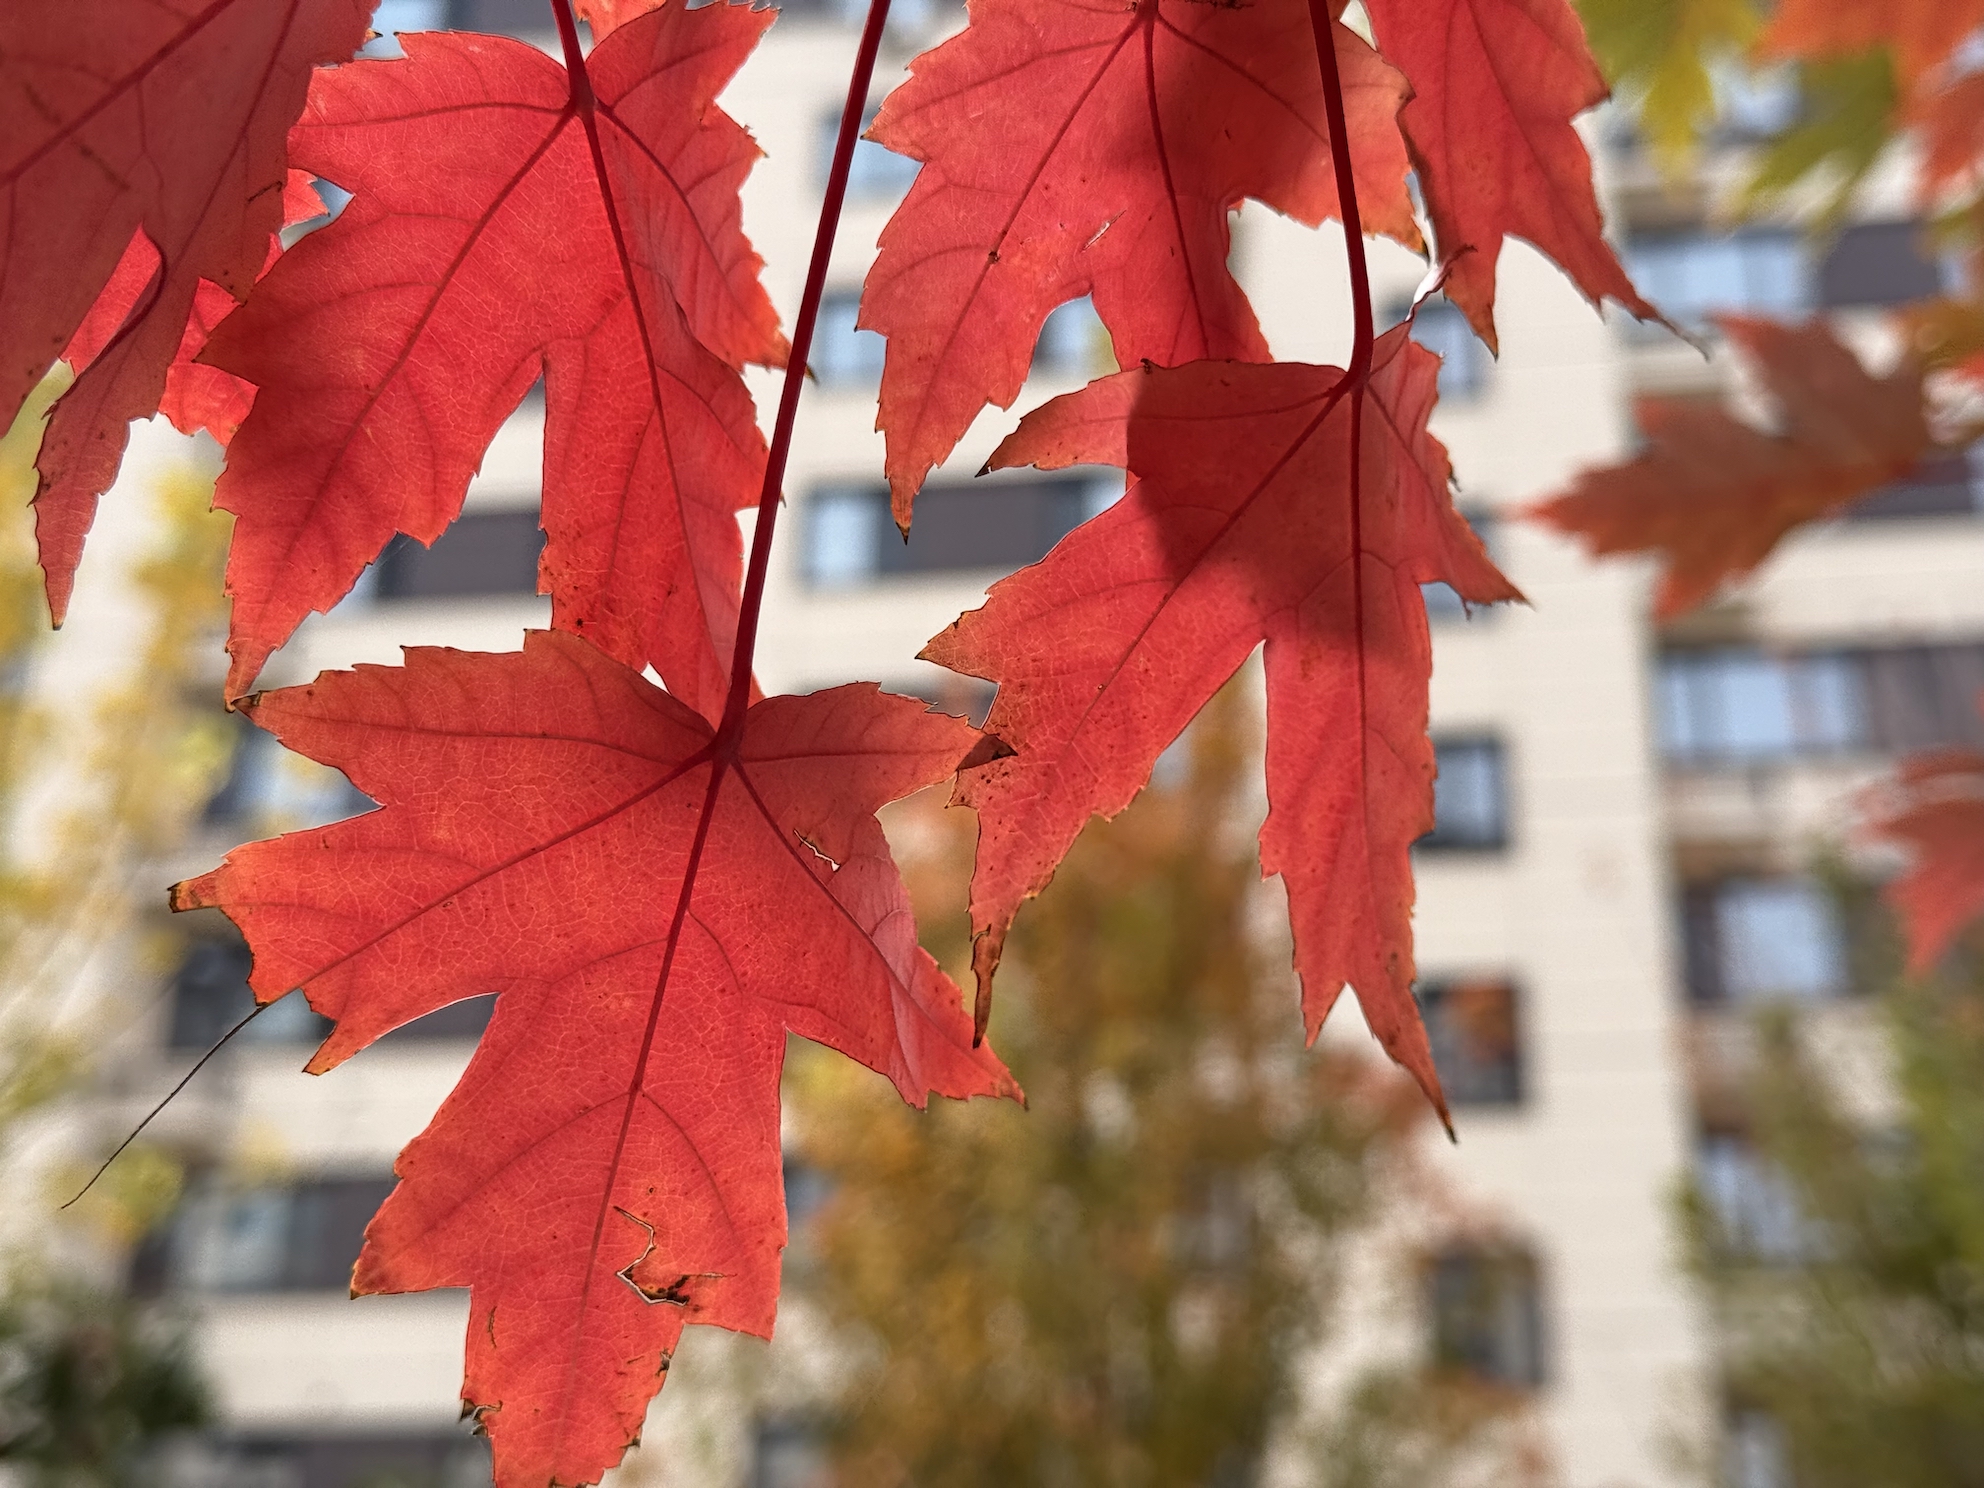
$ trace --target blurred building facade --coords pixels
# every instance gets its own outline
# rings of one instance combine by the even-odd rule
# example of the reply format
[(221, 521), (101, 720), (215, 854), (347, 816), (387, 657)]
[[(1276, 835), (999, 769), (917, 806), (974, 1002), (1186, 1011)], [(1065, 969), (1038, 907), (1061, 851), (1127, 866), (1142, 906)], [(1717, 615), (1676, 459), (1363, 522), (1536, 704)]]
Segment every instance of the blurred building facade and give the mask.
[[(1902, 749), (1984, 739), (1971, 701), (1984, 687), (1984, 536), (1977, 474), (1955, 461), (1794, 540), (1738, 598), (1665, 630), (1649, 625), (1645, 572), (1589, 561), (1515, 512), (1631, 446), (1634, 396), (1744, 397), (1724, 359), (1591, 308), (1549, 263), (1513, 242), (1501, 260), (1501, 359), (1492, 362), (1443, 301), (1424, 307), (1416, 334), (1447, 357), (1435, 430), (1453, 452), (1461, 505), (1531, 604), (1469, 616), (1449, 592), (1432, 589), (1438, 828), (1418, 849), (1421, 996), (1461, 1136), (1427, 1155), (1457, 1200), (1373, 1249), (1359, 1336), (1531, 1393), (1566, 1488), (1682, 1484), (1725, 1462), (1741, 1488), (1774, 1488), (1764, 1427), (1725, 1406), (1679, 1262), (1672, 1198), (1692, 1170), (1713, 1201), (1772, 1224), (1768, 1175), (1756, 1170), (1729, 1093), (1749, 1008), (1776, 997), (1821, 1005), (1844, 1046), (1869, 1046), (1849, 936), (1811, 867), (1849, 819), (1845, 803)], [(466, 1062), (488, 1005), (464, 1003), (398, 1032), (322, 1081), (296, 1074), (322, 1023), (295, 997), (250, 1026), (163, 1120), (195, 1173), (178, 1215), (133, 1257), (131, 1285), (190, 1304), (228, 1424), (193, 1479), (236, 1488), (486, 1483), (486, 1456), (455, 1421), (466, 1302), (457, 1294), (347, 1301), (349, 1266), (399, 1147), (420, 1129)], [(883, 344), (852, 321), (874, 240), (915, 166), (864, 143), (857, 161), (795, 443), (758, 664), (767, 690), (805, 690), (861, 677), (976, 711), (986, 690), (912, 659), (924, 640), (1121, 491), (1108, 471), (972, 477), (1012, 419), (983, 417), (927, 489), (907, 545), (890, 527), (872, 406)], [(1831, 314), (1878, 358), (1880, 308), (1933, 290), (1944, 269), (1923, 254), (1899, 189), (1871, 188), (1863, 219), (1818, 245), (1791, 227), (1723, 234), (1708, 220), (1715, 177), (1683, 187), (1661, 179), (1621, 125), (1599, 124), (1616, 234), (1641, 288), (1690, 332), (1717, 310)], [(309, 623), (270, 670), (279, 683), (359, 661), (394, 662), (403, 643), (507, 650), (550, 612), (535, 590), (541, 401), (528, 398), (489, 452), (462, 519), (430, 549), (396, 543), (337, 611)], [(725, 100), (768, 152), (746, 187), (746, 221), (782, 311), (795, 307), (858, 15), (835, 0), (795, 0)], [(1337, 234), (1312, 234), (1253, 206), (1236, 220), (1236, 261), (1279, 356), (1341, 362), (1350, 340)], [(245, 952), (215, 915), (196, 930), (126, 1081), (138, 1109), (246, 1010)], [(176, 873), (202, 870), (236, 840), (361, 809), (347, 786), (245, 730), (230, 775)], [(810, 1460), (786, 1423), (731, 1419), (703, 1458), (726, 1487), (799, 1488)], [(1022, 408), (1111, 369), (1106, 336), (1084, 302), (1049, 318)], [(538, 37), (547, 13), (535, 0), (385, 0), (380, 28), (450, 24)], [(900, 3), (876, 97), (958, 13)], [(1381, 316), (1402, 317), (1425, 266), (1381, 247), (1373, 266)], [(1730, 151), (1796, 101), (1746, 95), (1729, 107)], [(694, 1414), (694, 1370), (682, 1370), (659, 1411)], [(173, 441), (148, 434), (124, 477), (137, 483)], [(1326, 1037), (1363, 1039), (1347, 998)]]

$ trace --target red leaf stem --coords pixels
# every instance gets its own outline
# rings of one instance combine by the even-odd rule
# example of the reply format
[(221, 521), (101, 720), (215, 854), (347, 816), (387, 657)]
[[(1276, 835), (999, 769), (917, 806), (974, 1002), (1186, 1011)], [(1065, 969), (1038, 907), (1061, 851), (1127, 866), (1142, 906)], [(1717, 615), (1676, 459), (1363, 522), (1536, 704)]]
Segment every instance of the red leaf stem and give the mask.
[[(684, 870), (612, 1163), (616, 1173), (623, 1157), (637, 1097), (643, 1085), (669, 977), (706, 846), (709, 825), (751, 701), (752, 666), (774, 526), (808, 354), (844, 198), (854, 148), (889, 7), (889, 0), (872, 0), (852, 72), (802, 298), (794, 328), (749, 558), (725, 712), (715, 739), (707, 746), (713, 765), (703, 806)], [(593, 94), (570, 0), (551, 0), (571, 83), (573, 105), (592, 136)], [(593, 1242), (597, 1249), (609, 1214), (610, 1183), (595, 1219)]]
[[(768, 568), (769, 553), (798, 403), (856, 143), (889, 8), (889, 0), (870, 0), (840, 121), (807, 276), (792, 335), (749, 556), (736, 635), (730, 691), (716, 740), (720, 752), (735, 740), (750, 702), (752, 665)], [(555, 0), (563, 8), (569, 0)]]
[[(1331, 10), (1327, 0), (1310, 0), (1309, 11), (1325, 96), (1325, 106), (1341, 221), (1344, 228), (1353, 302), (1354, 344), (1344, 381), (1347, 385), (1361, 386), (1368, 378), (1375, 337), (1367, 261), (1350, 152), (1343, 85), (1333, 40)], [(1353, 453), (1353, 481), (1357, 469)]]
[[(1353, 348), (1338, 392), (1349, 391), (1348, 460), (1350, 546), (1353, 599), (1351, 614), (1355, 617), (1358, 727), (1355, 735), (1360, 751), (1368, 745), (1365, 609), (1363, 574), (1361, 415), (1374, 347), (1374, 320), (1366, 254), (1351, 159), (1342, 83), (1332, 36), (1329, 0), (1310, 0), (1309, 11), (1324, 91), (1331, 157), (1336, 179), (1351, 287), (1353, 318)], [(1450, 1138), (1454, 1132), (1443, 1101), (1434, 1099)], [(1368, 793), (1360, 799), (1368, 815)]]

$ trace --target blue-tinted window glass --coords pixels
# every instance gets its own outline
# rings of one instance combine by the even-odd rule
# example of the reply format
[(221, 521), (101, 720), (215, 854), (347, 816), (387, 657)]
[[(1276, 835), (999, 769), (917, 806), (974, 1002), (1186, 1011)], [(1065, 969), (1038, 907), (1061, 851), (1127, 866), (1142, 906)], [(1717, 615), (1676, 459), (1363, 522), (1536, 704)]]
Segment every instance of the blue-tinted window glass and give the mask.
[[(891, 201), (906, 193), (920, 168), (920, 161), (896, 153), (865, 137), (857, 140), (851, 160), (847, 188), (847, 200), (854, 202)], [(840, 115), (836, 113), (822, 117), (818, 132), (817, 179), (824, 184), (830, 173), (833, 153), (840, 122)], [(863, 118), (863, 134), (873, 123), (880, 106), (871, 106)]]
[(1424, 848), (1499, 848), (1506, 842), (1505, 766), (1501, 743), (1493, 738), (1436, 741), (1435, 830), (1419, 841)]
[(359, 55), (368, 58), (394, 58), (404, 55), (395, 34), (402, 31), (424, 31), (445, 28), (449, 21), (447, 0), (380, 0), (369, 24), (376, 36), (360, 49)]
[(1842, 995), (1849, 989), (1843, 931), (1832, 901), (1819, 884), (1806, 879), (1736, 880), (1721, 885), (1715, 904), (1718, 961), (1723, 996), (1731, 1001), (1818, 1000)]
[(824, 297), (820, 306), (809, 365), (823, 388), (871, 388), (880, 384), (887, 340), (877, 332), (857, 327), (859, 295), (835, 293)]
[(817, 489), (808, 502), (805, 529), (807, 579), (816, 587), (829, 589), (851, 587), (871, 580), (878, 571), (887, 507), (886, 490), (867, 486), (830, 486)]
[[(1470, 614), (1469, 608), (1449, 585), (1441, 582), (1421, 584), (1421, 591), (1430, 621), (1437, 624), (1474, 618), (1490, 612), (1485, 609), (1477, 609)], [(1476, 510), (1461, 513), (1484, 544), (1492, 560), (1497, 558), (1499, 524), (1491, 514)]]
[(1088, 297), (1057, 306), (1047, 317), (1036, 345), (1032, 366), (1036, 373), (1087, 378), (1098, 369), (1102, 351), (1107, 345), (1107, 334)]
[(1745, 1408), (1734, 1411), (1730, 1418), (1723, 1456), (1723, 1478), (1730, 1488), (1794, 1488), (1788, 1438), (1780, 1421), (1763, 1411)]
[(1798, 234), (1760, 229), (1721, 237), (1702, 233), (1640, 239), (1627, 246), (1625, 264), (1637, 287), (1679, 326), (1691, 332), (1706, 330), (1709, 315), (1728, 311), (1783, 317), (1795, 316), (1809, 307), (1812, 294), (1812, 274), (1807, 248)]
[(1762, 69), (1751, 68), (1730, 58), (1711, 64), (1709, 70), (1714, 99), (1717, 131), (1726, 139), (1766, 139), (1778, 135), (1798, 122), (1802, 101), (1796, 69), (1788, 65)]
[(1753, 648), (1727, 647), (1670, 653), (1662, 660), (1655, 689), (1662, 751), (1673, 759), (1711, 763), (1747, 764), (1864, 747), (1868, 741), (1867, 665), (1861, 654), (1819, 653), (1788, 656), (1769, 654)]
[(1442, 358), (1437, 389), (1443, 400), (1463, 401), (1478, 395), (1484, 390), (1491, 362), (1487, 349), (1474, 334), (1462, 311), (1442, 298), (1422, 303), (1414, 320), (1413, 339)]
[(1812, 1237), (1792, 1186), (1783, 1173), (1762, 1157), (1751, 1142), (1738, 1135), (1720, 1133), (1704, 1135), (1696, 1150), (1696, 1181), (1702, 1198), (1726, 1246), (1761, 1260), (1791, 1261), (1805, 1253)]

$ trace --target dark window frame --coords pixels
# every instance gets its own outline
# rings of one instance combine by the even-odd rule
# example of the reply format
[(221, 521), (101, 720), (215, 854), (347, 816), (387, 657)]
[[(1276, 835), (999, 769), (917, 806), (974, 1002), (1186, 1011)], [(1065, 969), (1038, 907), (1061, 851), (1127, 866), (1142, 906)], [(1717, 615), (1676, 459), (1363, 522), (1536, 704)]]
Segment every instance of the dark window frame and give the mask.
[(1514, 980), (1503, 976), (1446, 977), (1423, 982), (1415, 990), (1443, 1091), (1454, 1107), (1511, 1108), (1523, 1105), (1527, 1097), (1524, 998)]
[[(807, 587), (817, 593), (866, 589), (904, 580), (1004, 574), (1039, 561), (1064, 537), (1094, 514), (1104, 479), (1119, 478), (1115, 472), (1076, 471), (971, 481), (934, 481), (918, 496), (916, 521), (906, 542), (897, 535), (889, 510), (888, 486), (874, 481), (821, 481), (809, 494), (801, 511), (801, 565)], [(867, 548), (843, 563), (837, 550), (822, 549), (829, 540)], [(851, 523), (844, 533), (832, 539), (822, 534), (827, 521)]]
[[(1690, 1005), (1700, 1008), (1745, 1008), (1778, 1004), (1825, 1005), (1850, 999), (1860, 992), (1850, 921), (1819, 879), (1803, 874), (1755, 872), (1723, 874), (1686, 881), (1681, 890), (1680, 923), (1684, 988)], [(1731, 985), (1732, 953), (1724, 920), (1729, 892), (1751, 886), (1799, 887), (1826, 913), (1837, 971), (1836, 981), (1830, 988), (1807, 990), (1792, 987), (1739, 989)]]
[[(1435, 732), (1432, 740), (1440, 772), (1434, 781), (1435, 817), (1434, 829), (1414, 842), (1414, 850), (1446, 855), (1505, 853), (1511, 845), (1512, 799), (1509, 749), (1500, 734), (1484, 731)], [(1447, 779), (1450, 793), (1459, 772), (1453, 755), (1463, 751), (1490, 759), (1493, 800), (1491, 808), (1492, 821), (1484, 831), (1463, 830), (1451, 821), (1443, 830), (1440, 818), (1441, 778)]]
[(462, 512), (429, 546), (398, 533), (372, 565), (369, 592), (375, 603), (397, 603), (538, 597), (539, 567), (546, 539), (537, 507), (503, 507)]
[[(1463, 623), (1479, 624), (1495, 615), (1500, 606), (1471, 606), (1448, 584), (1437, 581), (1420, 585), (1429, 624), (1437, 628)], [(1456, 512), (1475, 534), (1493, 561), (1499, 562), (1501, 520), (1492, 509), (1470, 505), (1456, 508)]]
[(1542, 1266), (1532, 1250), (1516, 1244), (1454, 1244), (1428, 1258), (1423, 1268), (1431, 1357), (1435, 1368), (1518, 1390), (1540, 1389), (1551, 1379)]

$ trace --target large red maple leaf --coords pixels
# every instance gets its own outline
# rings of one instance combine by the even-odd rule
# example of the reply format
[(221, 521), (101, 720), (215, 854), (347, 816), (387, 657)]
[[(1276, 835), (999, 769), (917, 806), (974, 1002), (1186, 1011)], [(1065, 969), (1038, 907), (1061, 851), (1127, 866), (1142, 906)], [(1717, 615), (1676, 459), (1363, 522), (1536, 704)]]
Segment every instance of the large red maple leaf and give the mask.
[(139, 233), (155, 255), (152, 271), (120, 323), (52, 413), (44, 447), (39, 529), (51, 611), (61, 621), (96, 501), (115, 476), (131, 420), (156, 413), (204, 281), (236, 300), (248, 295), (282, 219), (286, 130), (299, 113), (313, 68), (349, 58), (362, 43), (375, 0), (211, 0), (203, 5), (77, 0), (73, 3), (0, 6), (0, 426), (11, 422), (27, 394), (67, 348)]
[(1533, 516), (1581, 539), (1593, 554), (1656, 551), (1666, 560), (1655, 606), (1660, 618), (1674, 618), (1708, 599), (1725, 583), (1754, 569), (1795, 526), (1827, 514), (1909, 473), (1933, 445), (1923, 411), (1922, 368), (1910, 358), (1885, 377), (1872, 377), (1821, 321), (1794, 327), (1747, 317), (1725, 316), (1716, 324), (1756, 371), (1776, 406), (1775, 429), (1767, 433), (1739, 421), (1721, 408), (1689, 400), (1642, 399), (1635, 410), (1645, 447), (1631, 461), (1582, 472), (1567, 492), (1537, 504)]
[[(1032, 412), (993, 457), (992, 465), (1106, 463), (1126, 467), (1135, 481), (1121, 501), (1068, 537), (1045, 561), (993, 586), (986, 605), (953, 623), (922, 654), (1000, 686), (986, 728), (1016, 753), (963, 771), (957, 795), (981, 814), (971, 907), (981, 1012), (1009, 925), (1024, 899), (1040, 891), (1090, 815), (1115, 815), (1147, 781), (1155, 759), (1262, 640), (1266, 642), (1268, 820), (1261, 833), (1262, 866), (1287, 884), (1307, 1027), (1312, 1038), (1346, 982), (1354, 987), (1372, 1030), (1439, 1104), (1438, 1083), (1412, 998), (1410, 843), (1432, 828), (1433, 749), (1426, 736), (1431, 648), (1420, 584), (1442, 580), (1476, 603), (1519, 598), (1451, 505), (1447, 452), (1425, 430), (1435, 397), (1438, 360), (1398, 327), (1378, 341), (1368, 386), (1355, 390), (1334, 367), (1208, 362), (1116, 374)], [(1363, 401), (1356, 479), (1352, 480), (1352, 396)]]
[(1400, 115), (1447, 276), (1445, 291), (1492, 350), (1498, 343), (1493, 314), (1497, 264), (1505, 237), (1523, 237), (1554, 259), (1594, 303), (1611, 296), (1644, 320), (1659, 313), (1637, 293), (1604, 237), (1588, 154), (1570, 120), (1608, 97), (1608, 89), (1588, 47), (1582, 25), (1567, 0), (1366, 0), (1382, 54), (1404, 72), (1414, 93)]
[(780, 1182), (778, 1080), (787, 1029), (829, 1045), (889, 1076), (905, 1099), (1019, 1094), (1005, 1067), (973, 1038), (958, 989), (917, 945), (904, 889), (873, 813), (879, 805), (949, 776), (981, 737), (966, 724), (863, 684), (758, 703), (725, 745), (686, 707), (576, 637), (539, 631), (513, 655), (410, 649), (405, 668), (363, 667), (248, 701), (244, 711), (290, 747), (343, 770), (382, 807), (347, 822), (238, 849), (217, 871), (175, 889), (175, 909), (218, 905), (240, 926), (256, 956), (252, 984), (264, 1004), (296, 986), (338, 1024), (309, 1066), (324, 1072), (390, 1029), (462, 997), (498, 991), (497, 1013), (460, 1085), (396, 1165), (402, 1181), (370, 1227), (353, 1288), (364, 1293), (465, 1286), (472, 1290), (465, 1399), (492, 1438), (503, 1483), (595, 1482), (636, 1436), (685, 1321), (770, 1335), (785, 1228)]
[(1865, 835), (1904, 846), (1911, 858), (1908, 870), (1888, 885), (1885, 896), (1900, 917), (1908, 945), (1908, 968), (1915, 975), (1927, 974), (1939, 962), (1966, 925), (1984, 913), (1984, 754), (1968, 750), (1943, 750), (1905, 759), (1893, 780), (1873, 789), (1862, 803), (1867, 816)]
[[(1228, 265), (1230, 211), (1250, 196), (1311, 225), (1339, 212), (1310, 14), (1302, 0), (1226, 5), (1150, 0), (1111, 9), (1065, 0), (974, 0), (968, 29), (915, 61), (911, 78), (887, 98), (870, 136), (926, 164), (886, 229), (862, 299), (861, 323), (888, 336), (880, 410), (896, 517), (906, 528), (916, 491), (985, 405), (1010, 406), (1021, 388), (1044, 317), (1058, 304), (1089, 293), (1125, 367), (1146, 359), (1169, 365), (1206, 357), (1266, 360), (1268, 346)], [(1334, 28), (1364, 222), (1417, 248), (1421, 244), (1404, 183), (1408, 167), (1396, 120), (1405, 82), (1340, 22)]]
[(773, 13), (724, 3), (691, 10), (676, 3), (621, 26), (594, 50), (576, 87), (560, 65), (523, 42), (465, 34), (403, 36), (404, 59), (353, 63), (321, 77), (290, 140), (297, 163), (354, 193), (342, 216), (283, 256), (246, 307), (216, 330), (204, 359), (258, 385), (255, 407), (233, 443), (216, 502), (239, 516), (229, 560), (231, 692), (245, 691), (269, 654), (312, 609), (329, 609), (397, 531), (431, 543), (454, 517), (490, 439), (541, 371), (546, 383), (543, 581), (559, 628), (580, 631), (629, 664), (653, 663), (675, 693), (714, 717), (722, 701), (736, 620), (741, 549), (735, 511), (757, 497), (764, 448), (737, 367), (781, 360), (785, 349), (741, 224), (738, 190), (757, 149), (713, 100), (771, 22)]

